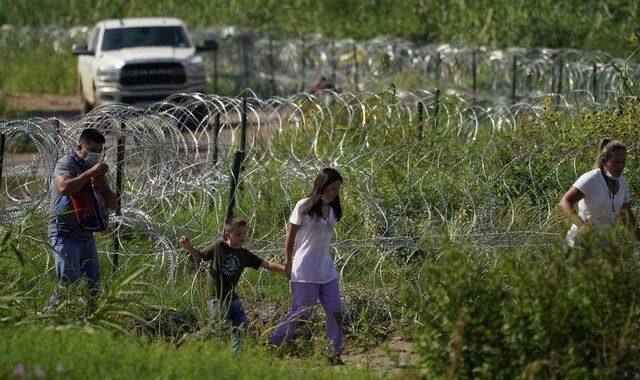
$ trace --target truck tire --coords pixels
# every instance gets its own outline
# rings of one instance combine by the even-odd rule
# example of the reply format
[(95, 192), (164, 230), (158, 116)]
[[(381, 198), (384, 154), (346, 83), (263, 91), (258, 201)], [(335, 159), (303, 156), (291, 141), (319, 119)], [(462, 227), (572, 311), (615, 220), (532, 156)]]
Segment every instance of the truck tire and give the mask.
[(81, 113), (82, 115), (86, 114), (92, 110), (93, 109), (93, 105), (89, 103), (85, 96), (84, 97), (84, 92), (82, 86), (80, 86), (80, 91), (81, 109)]

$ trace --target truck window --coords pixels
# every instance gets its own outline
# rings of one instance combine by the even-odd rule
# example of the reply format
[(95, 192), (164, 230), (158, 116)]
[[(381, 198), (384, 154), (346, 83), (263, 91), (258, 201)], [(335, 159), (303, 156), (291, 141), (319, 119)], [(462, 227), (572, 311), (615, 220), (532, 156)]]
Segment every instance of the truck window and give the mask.
[(191, 46), (189, 41), (183, 28), (179, 26), (164, 26), (158, 27), (155, 26), (151, 27), (137, 27), (110, 29), (105, 30), (102, 47), (102, 51), (115, 50), (134, 47), (168, 47), (185, 48)]

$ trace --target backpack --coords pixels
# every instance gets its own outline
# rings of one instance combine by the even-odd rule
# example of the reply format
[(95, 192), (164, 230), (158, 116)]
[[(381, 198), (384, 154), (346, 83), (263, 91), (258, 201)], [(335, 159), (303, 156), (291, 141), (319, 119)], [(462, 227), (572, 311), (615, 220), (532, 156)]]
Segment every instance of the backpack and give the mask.
[[(93, 188), (89, 180), (77, 193), (68, 195), (62, 196), (55, 210), (56, 220), (57, 222), (59, 217), (63, 212), (66, 206), (71, 203), (73, 209), (72, 212), (75, 216), (78, 224), (84, 231), (104, 231), (108, 228), (109, 222), (109, 212), (105, 202), (101, 194)], [(80, 167), (82, 171), (83, 166), (76, 157), (71, 157)]]

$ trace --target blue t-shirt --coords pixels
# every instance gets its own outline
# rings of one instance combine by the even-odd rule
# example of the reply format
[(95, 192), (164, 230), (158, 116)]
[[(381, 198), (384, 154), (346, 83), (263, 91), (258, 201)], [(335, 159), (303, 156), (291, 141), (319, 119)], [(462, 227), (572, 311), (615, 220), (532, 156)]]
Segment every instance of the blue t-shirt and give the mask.
[(76, 162), (72, 155), (68, 155), (61, 158), (56, 164), (50, 187), (50, 212), (48, 220), (48, 234), (49, 238), (58, 236), (65, 237), (72, 237), (78, 239), (88, 239), (92, 238), (92, 232), (83, 230), (78, 223), (70, 201), (66, 206), (58, 217), (56, 215), (56, 209), (62, 197), (56, 185), (56, 177), (61, 175), (71, 177), (76, 177), (86, 170), (85, 166), (80, 162)]

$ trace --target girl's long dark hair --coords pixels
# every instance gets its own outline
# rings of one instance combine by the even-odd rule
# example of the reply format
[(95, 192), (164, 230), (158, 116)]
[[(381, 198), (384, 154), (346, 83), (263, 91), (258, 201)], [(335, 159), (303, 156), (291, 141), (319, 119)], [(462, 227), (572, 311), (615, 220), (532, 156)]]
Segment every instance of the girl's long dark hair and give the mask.
[[(303, 214), (308, 214), (312, 216), (322, 217), (322, 203), (321, 199), (323, 191), (327, 186), (336, 181), (343, 182), (343, 179), (337, 170), (330, 168), (324, 168), (321, 172), (315, 179), (313, 188), (310, 194), (308, 195), (309, 201), (307, 205), (303, 210)], [(340, 220), (342, 215), (339, 193), (329, 205), (333, 210), (337, 221)]]
[(621, 150), (626, 150), (626, 146), (621, 142), (617, 140), (612, 140), (608, 138), (603, 138), (600, 142), (594, 164), (593, 169), (600, 168), (601, 170), (604, 166), (606, 161), (612, 156), (614, 152)]

